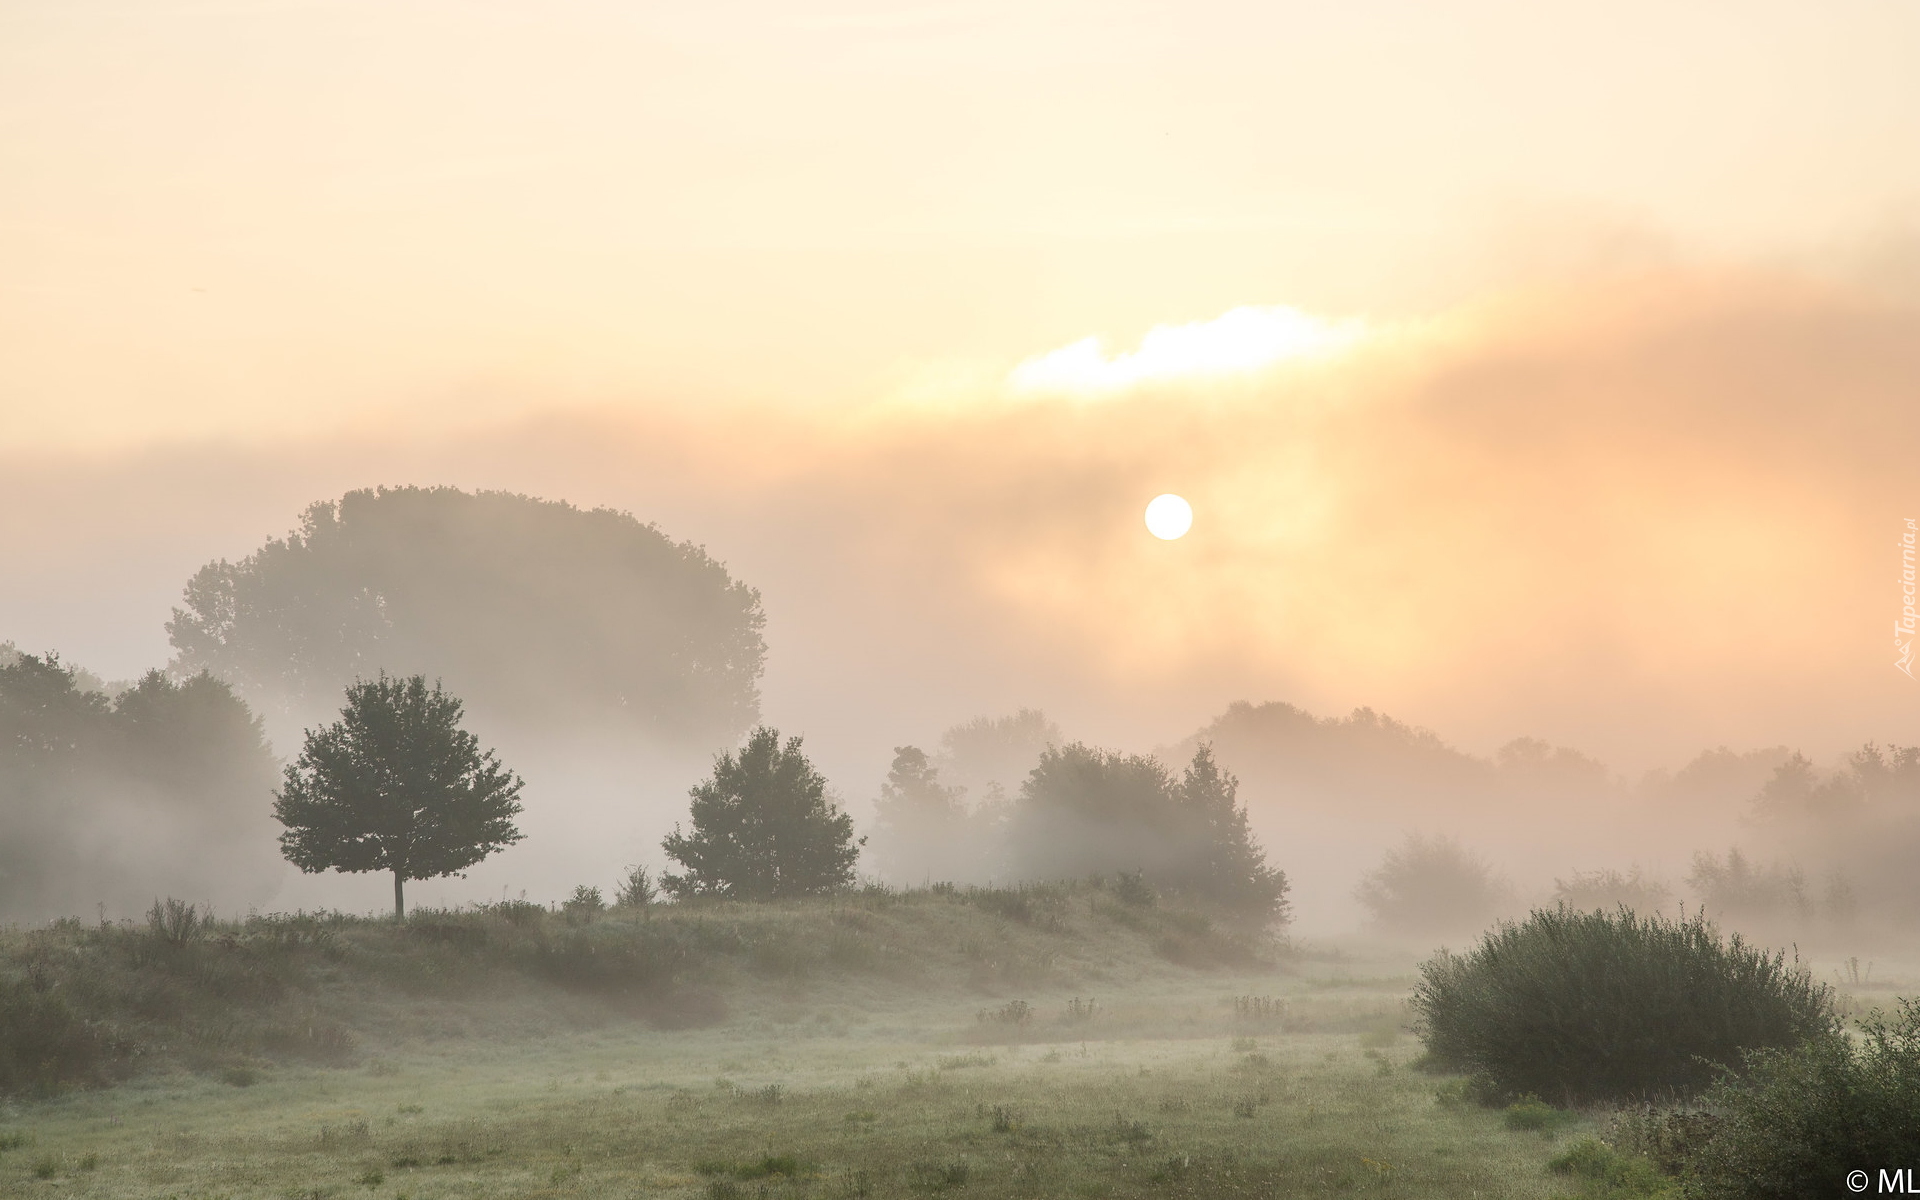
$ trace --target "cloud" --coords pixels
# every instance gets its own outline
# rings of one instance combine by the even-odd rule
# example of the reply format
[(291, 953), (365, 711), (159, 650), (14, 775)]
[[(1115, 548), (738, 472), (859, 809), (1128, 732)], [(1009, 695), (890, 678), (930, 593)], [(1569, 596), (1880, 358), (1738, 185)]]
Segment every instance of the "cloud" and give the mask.
[(1019, 363), (1007, 376), (1007, 388), (1016, 395), (1057, 394), (1108, 394), (1147, 384), (1192, 381), (1256, 372), (1286, 361), (1323, 358), (1353, 346), (1365, 333), (1358, 321), (1329, 321), (1288, 306), (1240, 306), (1211, 320), (1153, 327), (1143, 336), (1136, 350), (1107, 355), (1101, 339), (1093, 335)]

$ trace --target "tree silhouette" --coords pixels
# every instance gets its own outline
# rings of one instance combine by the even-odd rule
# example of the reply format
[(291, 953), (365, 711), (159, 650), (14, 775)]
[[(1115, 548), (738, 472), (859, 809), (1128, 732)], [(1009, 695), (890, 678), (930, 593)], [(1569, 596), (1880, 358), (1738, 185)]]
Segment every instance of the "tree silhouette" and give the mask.
[(340, 720), (320, 731), (308, 731), (300, 758), (288, 767), (273, 813), (286, 828), (280, 839), (286, 858), (305, 873), (392, 871), (397, 919), (405, 919), (403, 882), (455, 874), (522, 838), (511, 819), (522, 810), (517, 798), (523, 781), (502, 767), (493, 751), (482, 751), (475, 736), (459, 727), (463, 704), (420, 675), (400, 679), (382, 676), (350, 686)]
[(826, 781), (801, 752), (801, 738), (790, 738), (782, 748), (778, 731), (764, 726), (754, 729), (739, 752), (720, 755), (711, 777), (690, 790), (692, 832), (684, 835), (678, 826), (662, 843), (667, 855), (687, 868), (684, 875), (663, 873), (660, 883), (676, 898), (711, 895), (748, 899), (770, 899), (821, 893), (851, 882), (862, 839), (854, 840), (852, 817), (839, 811), (825, 796)]
[(1283, 872), (1271, 868), (1249, 830), (1246, 811), (1237, 801), (1237, 779), (1219, 769), (1209, 745), (1202, 744), (1179, 780), (1152, 756), (1122, 754), (1075, 743), (1046, 749), (1023, 785), (1009, 832), (1017, 872), (1028, 878), (1065, 878), (1097, 873), (1136, 871), (1155, 886), (1207, 899), (1248, 917), (1268, 921), (1286, 921), (1288, 882)]
[(405, 487), (354, 491), (306, 509), (299, 529), (237, 562), (209, 563), (192, 577), (167, 626), (177, 673), (205, 669), (236, 686), (254, 705), (305, 722), (330, 709), (341, 688), (378, 670), (443, 679), (479, 711), (522, 727), (574, 729), (595, 721), (712, 744), (728, 743), (758, 720), (758, 682), (765, 654), (760, 597), (696, 545), (678, 542), (628, 514), (505, 493)]

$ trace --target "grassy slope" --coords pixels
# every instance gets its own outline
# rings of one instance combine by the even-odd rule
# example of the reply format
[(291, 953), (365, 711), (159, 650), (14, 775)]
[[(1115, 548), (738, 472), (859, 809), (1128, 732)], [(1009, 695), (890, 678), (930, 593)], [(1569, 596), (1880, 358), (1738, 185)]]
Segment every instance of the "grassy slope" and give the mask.
[[(0, 1193), (95, 1196), (818, 1196), (1197, 1196), (1370, 1194), (1530, 1197), (1571, 1190), (1543, 1170), (1555, 1144), (1543, 1135), (1508, 1132), (1495, 1114), (1436, 1105), (1433, 1079), (1405, 1069), (1417, 1047), (1394, 1031), (1408, 978), (1331, 979), (1326, 965), (1276, 958), (1179, 913), (1125, 908), (1095, 888), (1015, 897), (918, 894), (779, 906), (719, 906), (574, 927), (536, 915), (432, 915), (406, 934), (376, 922), (334, 921), (334, 935), (307, 941), (243, 929), (133, 966), (121, 941), (148, 934), (67, 929), (6, 938), (6, 960), (16, 977), (38, 955), (56, 990), (82, 985), (110, 1007), (115, 991), (173, 971), (176, 1001), (119, 1026), (149, 1046), (148, 1066), (121, 1086), (15, 1103), (0, 1114), (0, 1134), (29, 1140), (0, 1154)], [(192, 979), (233, 984), (208, 965), (251, 954), (253, 971), (284, 980), (241, 1003), (218, 1002)], [(295, 1031), (313, 1027), (351, 1030), (355, 1045), (323, 1066), (297, 1038), (273, 1053), (261, 1030)], [(1236, 996), (1273, 998), (1260, 1014), (1236, 1013)], [(994, 1020), (1015, 999), (1031, 1006), (1026, 1021)]]

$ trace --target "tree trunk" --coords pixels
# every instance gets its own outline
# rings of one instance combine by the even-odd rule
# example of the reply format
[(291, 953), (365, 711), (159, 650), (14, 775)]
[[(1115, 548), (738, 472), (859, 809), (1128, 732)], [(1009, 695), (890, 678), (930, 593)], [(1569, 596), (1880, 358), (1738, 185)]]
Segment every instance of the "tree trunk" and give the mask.
[(403, 876), (397, 869), (394, 873), (394, 899), (396, 918), (396, 922), (404, 922), (405, 916), (403, 893)]

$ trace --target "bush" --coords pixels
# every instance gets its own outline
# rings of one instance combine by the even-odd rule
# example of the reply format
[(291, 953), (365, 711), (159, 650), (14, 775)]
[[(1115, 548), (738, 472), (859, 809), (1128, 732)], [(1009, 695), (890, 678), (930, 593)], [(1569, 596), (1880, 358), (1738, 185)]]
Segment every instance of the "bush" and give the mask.
[(563, 911), (568, 920), (583, 923), (589, 923), (607, 908), (598, 886), (579, 885), (562, 906)]
[(1599, 1185), (1614, 1195), (1645, 1196), (1658, 1194), (1668, 1184), (1654, 1164), (1645, 1157), (1623, 1153), (1599, 1140), (1590, 1137), (1581, 1139), (1547, 1163), (1549, 1170), (1556, 1174), (1567, 1175)]
[(79, 1017), (60, 996), (36, 991), (30, 984), (0, 981), (0, 1094), (48, 1094), (68, 1086), (98, 1083), (124, 1058), (124, 1047), (98, 1026)]
[(1379, 866), (1365, 876), (1354, 892), (1380, 928), (1396, 933), (1430, 935), (1476, 929), (1501, 912), (1511, 892), (1489, 864), (1450, 838), (1409, 835), (1401, 847), (1388, 852)]
[(155, 936), (171, 945), (182, 946), (198, 940), (203, 936), (208, 923), (195, 905), (169, 897), (163, 902), (156, 899), (147, 916), (149, 928)]
[(1836, 1029), (1830, 989), (1784, 959), (1746, 945), (1737, 935), (1725, 943), (1702, 915), (1678, 921), (1626, 911), (1585, 913), (1561, 907), (1535, 911), (1522, 923), (1502, 923), (1464, 957), (1444, 952), (1425, 963), (1412, 1001), (1427, 1049), (1438, 1063), (1483, 1077), (1489, 1094), (1507, 1097), (1535, 1095), (1570, 1103), (1695, 1093), (1713, 1081), (1717, 1066), (1736, 1066), (1745, 1050), (1793, 1046)]
[(1878, 1170), (1920, 1163), (1920, 1000), (1903, 999), (1892, 1018), (1876, 1011), (1864, 1020), (1858, 1045), (1839, 1035), (1818, 1036), (1795, 1048), (1760, 1050), (1746, 1056), (1744, 1076), (1726, 1075), (1704, 1098), (1719, 1118), (1689, 1164), (1688, 1194), (1710, 1200), (1746, 1200), (1838, 1194), (1849, 1170)]

